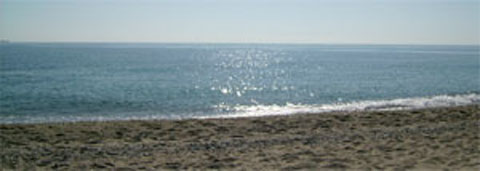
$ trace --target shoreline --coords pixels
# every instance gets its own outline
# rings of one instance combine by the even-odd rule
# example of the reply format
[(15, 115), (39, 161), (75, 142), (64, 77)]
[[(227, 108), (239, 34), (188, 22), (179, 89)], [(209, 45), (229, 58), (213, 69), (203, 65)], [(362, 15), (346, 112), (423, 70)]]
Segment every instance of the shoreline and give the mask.
[(337, 111), (317, 112), (303, 112), (283, 114), (271, 114), (251, 116), (252, 115), (238, 116), (221, 115), (217, 116), (193, 117), (180, 118), (168, 119), (164, 118), (140, 119), (123, 119), (117, 120), (113, 119), (99, 120), (82, 120), (74, 121), (76, 120), (61, 121), (39, 122), (27, 122), (1, 123), (0, 121), (0, 126), (7, 125), (19, 126), (26, 125), (44, 125), (67, 124), (80, 124), (109, 123), (113, 124), (125, 122), (170, 122), (206, 120), (234, 120), (274, 118), (277, 117), (290, 117), (310, 115), (343, 115), (367, 113), (378, 112), (411, 112), (413, 111), (424, 110), (445, 109), (467, 107), (478, 106), (480, 111), (480, 103), (473, 103), (469, 104), (466, 104), (454, 106), (444, 106), (426, 107), (418, 108), (396, 109), (390, 109), (356, 110), (351, 111), (347, 110), (343, 111), (341, 110)]
[(244, 169), (251, 170), (264, 169), (287, 170), (310, 169), (450, 169), (480, 169), (480, 104), (463, 106), (387, 111), (333, 112), (314, 114), (300, 114), (277, 116), (169, 120), (87, 121), (59, 123), (0, 124), (0, 167), (4, 169), (129, 169), (139, 170), (178, 169), (229, 169)]
[(253, 117), (285, 116), (289, 115), (308, 114), (318, 114), (342, 112), (344, 113), (382, 111), (391, 111), (412, 110), (432, 108), (438, 108), (471, 105), (480, 105), (480, 94), (477, 92), (469, 92), (461, 94), (448, 94), (429, 96), (386, 99), (367, 100), (337, 103), (317, 104), (301, 104), (285, 103), (285, 105), (264, 105), (260, 104), (254, 105), (214, 105), (213, 110), (226, 111), (226, 112), (199, 113), (191, 115), (157, 113), (153, 112), (147, 113), (140, 112), (118, 113), (92, 113), (88, 114), (84, 112), (78, 113), (66, 113), (60, 116), (43, 113), (39, 113), (35, 115), (22, 114), (16, 115), (0, 115), (0, 124), (20, 124), (63, 123), (88, 122), (133, 121), (170, 120), (168, 121), (199, 119), (229, 119)]

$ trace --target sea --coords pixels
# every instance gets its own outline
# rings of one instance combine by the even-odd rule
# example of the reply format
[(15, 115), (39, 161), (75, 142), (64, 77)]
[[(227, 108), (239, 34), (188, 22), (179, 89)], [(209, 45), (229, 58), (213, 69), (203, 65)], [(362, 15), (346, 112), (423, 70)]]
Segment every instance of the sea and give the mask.
[(0, 43), (0, 124), (122, 120), (189, 119), (248, 117), (330, 112), (335, 111), (356, 111), (397, 110), (467, 105), (480, 103), (480, 47), (476, 45), (418, 45), (280, 44), (231, 44), (118, 43)]

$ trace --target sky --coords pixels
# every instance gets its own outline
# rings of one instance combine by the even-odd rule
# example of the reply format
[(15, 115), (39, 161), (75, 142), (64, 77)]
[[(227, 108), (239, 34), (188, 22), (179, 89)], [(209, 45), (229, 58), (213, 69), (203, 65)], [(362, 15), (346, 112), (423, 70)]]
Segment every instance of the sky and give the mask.
[(338, 43), (373, 44), (480, 44), (480, 0), (0, 0), (0, 39), (7, 39), (11, 41), (56, 42), (172, 42), (199, 43), (203, 42), (214, 43), (321, 43), (334, 44)]

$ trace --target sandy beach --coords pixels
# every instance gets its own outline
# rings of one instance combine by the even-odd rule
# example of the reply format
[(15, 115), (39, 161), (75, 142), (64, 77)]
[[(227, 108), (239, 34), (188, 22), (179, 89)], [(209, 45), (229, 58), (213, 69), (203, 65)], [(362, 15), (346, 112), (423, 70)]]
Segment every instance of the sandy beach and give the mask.
[(340, 169), (352, 170), (361, 169), (427, 169), (476, 170), (480, 169), (480, 105), (398, 111), (303, 114), (254, 118), (220, 119), (194, 120), (124, 121), (7, 125), (0, 125), (0, 167), (5, 170), (27, 169), (82, 170), (88, 169), (129, 170), (199, 169), (204, 170), (216, 169), (225, 170), (259, 170)]

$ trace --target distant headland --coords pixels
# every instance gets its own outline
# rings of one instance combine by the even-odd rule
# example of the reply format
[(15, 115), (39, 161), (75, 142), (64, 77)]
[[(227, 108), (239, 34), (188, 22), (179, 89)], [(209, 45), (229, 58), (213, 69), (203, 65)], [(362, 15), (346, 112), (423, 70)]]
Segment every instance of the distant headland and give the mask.
[(0, 39), (0, 44), (7, 44), (11, 42), (7, 39)]

